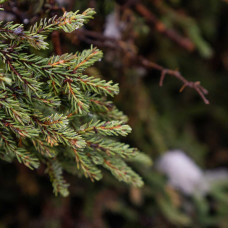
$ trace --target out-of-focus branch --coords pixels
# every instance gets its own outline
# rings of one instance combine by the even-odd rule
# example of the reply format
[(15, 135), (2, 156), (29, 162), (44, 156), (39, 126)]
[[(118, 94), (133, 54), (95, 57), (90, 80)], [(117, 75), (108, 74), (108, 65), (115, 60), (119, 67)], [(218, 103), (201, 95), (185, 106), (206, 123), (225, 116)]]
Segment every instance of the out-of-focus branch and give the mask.
[(61, 55), (62, 53), (61, 47), (60, 36), (59, 31), (55, 31), (51, 34), (53, 35), (51, 36), (55, 52), (57, 55)]
[(144, 18), (145, 18), (146, 22), (151, 26), (157, 31), (180, 46), (181, 47), (189, 51), (193, 51), (195, 48), (195, 46), (193, 42), (188, 38), (183, 36), (176, 31), (172, 29), (166, 27), (166, 25), (156, 17), (156, 15), (145, 7), (140, 1), (141, 0), (127, 0), (129, 1), (125, 1), (121, 7), (122, 9), (123, 10), (130, 7)]
[(167, 28), (165, 24), (162, 22), (150, 11), (142, 4), (140, 3), (136, 3), (134, 6), (135, 10), (146, 19), (147, 22), (151, 25), (160, 33), (164, 35), (176, 43), (180, 46), (184, 48), (189, 51), (193, 51), (195, 47), (191, 40), (189, 38), (181, 36), (181, 35), (174, 30), (172, 29)]
[(183, 83), (183, 85), (180, 90), (181, 93), (186, 87), (188, 87), (194, 89), (199, 95), (201, 97), (205, 104), (209, 104), (209, 100), (207, 99), (205, 95), (207, 95), (208, 91), (202, 86), (201, 86), (199, 81), (193, 82), (194, 81), (189, 81), (186, 79), (184, 77), (179, 71), (168, 69), (141, 56), (139, 56), (127, 48), (126, 42), (112, 38), (104, 36), (103, 34), (97, 32), (81, 29), (77, 31), (76, 30), (75, 35), (78, 39), (87, 43), (91, 43), (101, 48), (110, 48), (116, 50), (122, 51), (127, 55), (135, 62), (147, 68), (149, 68), (157, 70), (161, 72), (161, 76), (159, 85), (162, 87), (165, 76), (168, 75), (175, 77)]

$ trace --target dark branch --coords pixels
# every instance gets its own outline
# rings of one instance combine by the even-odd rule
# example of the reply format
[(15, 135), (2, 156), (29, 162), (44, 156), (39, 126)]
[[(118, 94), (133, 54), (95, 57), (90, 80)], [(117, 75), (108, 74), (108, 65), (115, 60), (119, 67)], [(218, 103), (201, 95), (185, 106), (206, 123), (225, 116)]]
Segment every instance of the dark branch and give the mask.
[[(158, 64), (148, 60), (142, 56), (138, 56), (133, 52), (126, 48), (124, 48), (128, 45), (122, 45), (126, 42), (112, 38), (107, 37), (99, 33), (82, 29), (81, 29), (77, 31), (76, 30), (75, 34), (79, 40), (83, 41), (87, 43), (93, 44), (101, 48), (108, 48), (116, 50), (122, 51), (127, 55), (135, 62), (147, 68), (151, 68), (157, 70), (161, 72), (161, 76), (159, 85), (162, 86), (166, 75), (169, 75), (174, 77), (181, 81), (183, 85), (180, 90), (181, 93), (186, 87), (188, 87), (194, 89), (199, 95), (201, 97), (205, 104), (210, 104), (209, 100), (204, 96), (208, 94), (208, 91), (202, 86), (201, 86), (199, 81), (193, 82), (194, 81), (189, 81), (178, 71), (164, 68), (164, 67)], [(71, 34), (69, 37), (72, 36)]]

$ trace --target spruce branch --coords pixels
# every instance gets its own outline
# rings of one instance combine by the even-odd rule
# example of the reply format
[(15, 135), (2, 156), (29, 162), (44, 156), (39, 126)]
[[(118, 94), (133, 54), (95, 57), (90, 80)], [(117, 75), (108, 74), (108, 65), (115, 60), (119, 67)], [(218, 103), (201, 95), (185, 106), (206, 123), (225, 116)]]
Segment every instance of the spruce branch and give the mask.
[(86, 142), (88, 147), (91, 149), (89, 150), (97, 150), (97, 151), (102, 153), (102, 152), (109, 156), (114, 156), (118, 155), (119, 157), (126, 158), (131, 158), (135, 157), (136, 153), (138, 152), (136, 148), (131, 148), (128, 144), (117, 142), (111, 139), (96, 136), (91, 138), (85, 139)]
[(84, 91), (86, 91), (88, 90), (95, 93), (100, 94), (109, 95), (113, 96), (119, 92), (118, 84), (114, 84), (114, 86), (112, 81), (106, 82), (105, 80), (101, 80), (92, 76), (90, 77), (86, 75), (82, 75), (78, 77), (77, 81), (81, 86)]
[(133, 171), (130, 167), (126, 165), (126, 163), (122, 160), (118, 158), (109, 158), (104, 160), (104, 167), (108, 169), (119, 181), (123, 181), (127, 183), (131, 183), (133, 186), (138, 187), (142, 187), (143, 183), (143, 182), (140, 176)]
[(59, 193), (63, 196), (68, 196), (69, 192), (68, 190), (69, 184), (67, 184), (63, 177), (63, 173), (61, 165), (58, 161), (54, 160), (47, 162), (47, 167), (46, 171), (49, 175), (52, 182), (53, 190), (55, 195), (58, 195)]
[(77, 167), (78, 169), (81, 168), (86, 178), (90, 178), (90, 179), (92, 182), (96, 180), (100, 180), (102, 177), (101, 171), (94, 165), (92, 163), (90, 159), (90, 154), (86, 154), (86, 153), (79, 150), (74, 149), (75, 158), (77, 163)]
[(93, 65), (96, 61), (100, 61), (103, 55), (103, 53), (99, 50), (97, 48), (93, 48), (93, 46), (91, 46), (91, 49), (87, 50), (85, 50), (75, 58), (75, 65), (73, 67), (74, 72), (81, 72), (85, 69)]
[(80, 89), (78, 87), (71, 83), (73, 81), (69, 79), (68, 80), (65, 84), (64, 91), (67, 95), (68, 93), (68, 100), (70, 101), (72, 109), (71, 110), (72, 112), (82, 114), (84, 112), (88, 112), (89, 110), (89, 106), (88, 102), (87, 102), (85, 97), (81, 94)]
[(32, 142), (35, 148), (38, 152), (44, 156), (49, 158), (53, 158), (56, 157), (57, 153), (55, 149), (48, 144), (44, 139), (41, 139), (37, 137), (36, 137), (32, 139)]
[(44, 41), (47, 37), (47, 33), (48, 34), (56, 30), (62, 30), (65, 32), (70, 33), (75, 30), (83, 26), (88, 20), (92, 18), (95, 13), (94, 9), (88, 9), (81, 14), (78, 14), (78, 12), (65, 12), (63, 16), (59, 17), (55, 16), (47, 20), (46, 18), (37, 23), (28, 30), (30, 31), (24, 31), (24, 26), (20, 24), (13, 24), (13, 22), (9, 22), (2, 26), (3, 22), (0, 22), (0, 33), (0, 37), (6, 40), (15, 40), (17, 44), (21, 43), (27, 43), (33, 47), (37, 49), (45, 49), (48, 47), (48, 43)]
[(48, 57), (43, 57), (31, 51), (30, 46), (40, 50), (48, 47), (46, 39), (48, 34), (59, 29), (69, 33), (80, 27), (92, 17), (94, 12), (91, 8), (81, 14), (66, 11), (63, 16), (44, 19), (34, 25), (28, 31), (24, 31), (23, 25), (10, 23), (0, 23), (0, 111), (0, 138), (1, 158), (10, 161), (15, 158), (26, 166), (32, 169), (38, 167), (40, 163), (46, 165), (48, 173), (52, 182), (54, 193), (66, 196), (68, 192), (68, 185), (63, 178), (63, 171), (72, 170), (72, 163), (78, 168), (78, 173), (82, 173), (93, 181), (102, 179), (102, 173), (99, 166), (102, 166), (109, 170), (120, 180), (138, 186), (142, 186), (142, 179), (122, 160), (133, 159), (138, 152), (127, 144), (121, 143), (110, 137), (117, 136), (126, 136), (132, 129), (126, 124), (127, 118), (112, 102), (107, 99), (108, 95), (113, 96), (118, 93), (119, 87), (111, 81), (105, 81), (93, 76), (89, 76), (84, 73), (86, 69), (102, 58), (102, 52), (95, 47), (73, 54), (69, 53)]
[(52, 32), (56, 30), (60, 30), (61, 29), (68, 33), (69, 33), (81, 27), (86, 23), (87, 23), (89, 19), (92, 19), (95, 12), (94, 10), (89, 8), (90, 9), (85, 10), (82, 14), (78, 14), (79, 11), (73, 12), (65, 12), (63, 16), (59, 17), (55, 16), (49, 19), (42, 19), (41, 21), (30, 28), (29, 32), (33, 34), (46, 34)]
[(34, 155), (26, 151), (26, 150), (22, 148), (18, 148), (14, 150), (14, 154), (15, 153), (17, 158), (20, 163), (22, 162), (24, 165), (31, 169), (36, 168), (38, 168), (40, 163), (39, 162), (38, 158)]
[(107, 120), (118, 120), (124, 122), (122, 123), (127, 123), (128, 119), (129, 118), (125, 115), (124, 115), (122, 111), (118, 110), (118, 109), (111, 101), (107, 101), (105, 98), (101, 99), (95, 96), (94, 96), (90, 98), (91, 105), (91, 109), (104, 119)]
[(98, 134), (111, 136), (112, 135), (119, 136), (117, 135), (125, 136), (132, 131), (129, 125), (123, 124), (119, 121), (95, 121), (97, 122), (90, 121), (90, 122), (85, 124), (81, 126), (77, 134), (89, 136), (87, 135), (93, 135)]
[(0, 142), (0, 146), (5, 152), (7, 157), (7, 154), (10, 158), (11, 157), (15, 156), (20, 163), (22, 162), (23, 164), (31, 169), (36, 168), (38, 168), (39, 164), (39, 160), (38, 159), (34, 154), (27, 152), (24, 148), (20, 147), (17, 146), (14, 139), (12, 137), (10, 133), (5, 131), (5, 129), (0, 128), (0, 137), (1, 135)]

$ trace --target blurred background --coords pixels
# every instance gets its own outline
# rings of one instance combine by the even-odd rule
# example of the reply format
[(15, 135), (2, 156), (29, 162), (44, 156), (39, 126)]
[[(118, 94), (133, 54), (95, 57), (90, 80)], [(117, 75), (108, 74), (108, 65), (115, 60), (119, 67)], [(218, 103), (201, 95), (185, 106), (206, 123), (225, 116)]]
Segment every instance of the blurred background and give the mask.
[(117, 106), (127, 114), (133, 131), (125, 141), (151, 156), (154, 164), (148, 168), (133, 164), (134, 169), (143, 177), (145, 184), (141, 189), (133, 188), (117, 181), (107, 172), (101, 182), (92, 183), (86, 179), (66, 174), (66, 178), (71, 185), (69, 198), (55, 197), (52, 192), (52, 186), (42, 166), (36, 173), (15, 162), (11, 165), (0, 160), (0, 228), (11, 227), (34, 227), (63, 228), (74, 227), (84, 228), (97, 227), (129, 228), (195, 227), (228, 227), (228, 94), (227, 90), (228, 80), (227, 74), (228, 66), (228, 0), (194, 0), (190, 1), (176, 0), (128, 0), (82, 0), (20, 0), (8, 2), (5, 12), (0, 12), (0, 20), (24, 23), (27, 28), (43, 17), (49, 17), (62, 14), (64, 10), (81, 12), (89, 7), (95, 8), (97, 15), (85, 27), (70, 34), (55, 31), (50, 37), (50, 50), (39, 54), (46, 55), (80, 51), (93, 45), (104, 51), (104, 58), (88, 70), (88, 74), (97, 75), (107, 80), (118, 82), (120, 86), (120, 94), (114, 99)]

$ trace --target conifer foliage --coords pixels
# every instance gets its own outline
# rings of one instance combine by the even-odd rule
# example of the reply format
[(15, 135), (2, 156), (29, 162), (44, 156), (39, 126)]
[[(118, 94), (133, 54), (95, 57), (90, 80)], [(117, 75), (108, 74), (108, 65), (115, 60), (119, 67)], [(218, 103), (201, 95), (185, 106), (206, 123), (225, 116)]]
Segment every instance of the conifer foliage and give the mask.
[(43, 19), (26, 31), (22, 24), (6, 23), (0, 22), (0, 155), (1, 159), (12, 162), (16, 157), (19, 162), (32, 169), (38, 168), (41, 164), (45, 166), (51, 180), (55, 194), (59, 193), (65, 197), (68, 193), (68, 185), (63, 177), (63, 170), (73, 173), (82, 174), (93, 181), (102, 179), (102, 167), (107, 168), (118, 180), (141, 187), (143, 183), (139, 175), (134, 172), (125, 162), (135, 160), (148, 162), (149, 158), (142, 154), (138, 150), (116, 140), (111, 136), (126, 136), (132, 129), (126, 124), (127, 118), (112, 102), (107, 100), (107, 96), (113, 96), (118, 93), (118, 85), (86, 74), (84, 70), (102, 58), (102, 52), (96, 48), (92, 47), (79, 53), (67, 54), (45, 58), (31, 52), (31, 47), (40, 50), (48, 48), (47, 36), (56, 29), (69, 33), (82, 26), (95, 14), (91, 8), (80, 14), (76, 12), (66, 12), (60, 17), (55, 16), (49, 19)]

